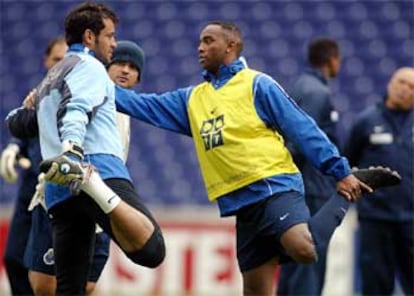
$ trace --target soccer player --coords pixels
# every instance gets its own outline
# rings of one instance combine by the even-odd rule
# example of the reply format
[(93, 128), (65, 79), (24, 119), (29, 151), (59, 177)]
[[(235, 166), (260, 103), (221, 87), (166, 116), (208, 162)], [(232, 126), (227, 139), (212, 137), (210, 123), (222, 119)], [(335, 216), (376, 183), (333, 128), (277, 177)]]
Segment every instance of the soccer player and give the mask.
[[(53, 238), (58, 294), (84, 294), (95, 235), (94, 236), (96, 222), (119, 246), (132, 261), (138, 264), (152, 268), (160, 265), (166, 255), (164, 241), (160, 228), (150, 212), (139, 199), (130, 180), (128, 171), (123, 161), (124, 153), (116, 126), (114, 94), (114, 85), (105, 70), (104, 64), (108, 64), (116, 46), (115, 35), (115, 27), (118, 20), (116, 14), (104, 4), (92, 3), (82, 3), (69, 12), (65, 20), (65, 35), (69, 48), (68, 53), (63, 60), (54, 67), (36, 89), (35, 98), (41, 148), (43, 159), (71, 159), (74, 166), (83, 160), (91, 165), (87, 168), (89, 180), (80, 186), (81, 191), (72, 191), (73, 187), (68, 186), (68, 176), (59, 169), (59, 164), (55, 161), (45, 174), (46, 185), (45, 200), (52, 222)], [(50, 114), (55, 114), (51, 121)], [(99, 174), (94, 170), (92, 166), (98, 170)]]
[[(49, 219), (45, 210), (40, 206), (33, 208), (33, 223), (25, 256), (25, 263), (30, 269), (29, 275), (31, 283), (36, 295), (54, 295), (56, 286), (56, 280), (54, 276), (52, 233)], [(140, 82), (145, 62), (145, 56), (143, 50), (136, 44), (130, 41), (120, 41), (115, 49), (110, 62), (107, 68), (110, 78), (117, 84), (127, 88), (132, 88)], [(104, 233), (98, 232), (96, 238), (93, 262), (86, 289), (87, 294), (92, 293), (107, 260), (109, 253), (109, 237)], [(12, 117), (8, 117), (8, 126), (12, 132), (21, 133), (30, 125), (37, 125), (33, 117), (34, 112), (28, 112), (28, 109), (21, 109)], [(117, 114), (117, 124), (123, 139), (124, 157), (126, 162), (129, 141), (129, 117), (122, 114)], [(35, 102), (31, 101), (30, 106)], [(34, 133), (33, 137), (38, 135)]]
[[(248, 68), (238, 59), (243, 49), (242, 33), (235, 24), (221, 21), (209, 22), (202, 30), (198, 47), (199, 61), (203, 69), (204, 83), (161, 94), (138, 94), (132, 91), (116, 87), (117, 110), (153, 125), (193, 137), (209, 200), (217, 202), (222, 217), (236, 215), (237, 251), (238, 262), (242, 274), (244, 295), (272, 295), (274, 291), (274, 276), (277, 265), (294, 260), (299, 263), (310, 264), (317, 261), (318, 253), (325, 250), (336, 227), (342, 220), (351, 202), (359, 199), (363, 191), (368, 192), (373, 190), (354, 176), (346, 159), (340, 156), (337, 149), (309, 116), (300, 109), (277, 82), (267, 75)], [(312, 218), (304, 198), (304, 187), (301, 175), (284, 143), (286, 138), (293, 142), (317, 169), (335, 179), (337, 191)]]

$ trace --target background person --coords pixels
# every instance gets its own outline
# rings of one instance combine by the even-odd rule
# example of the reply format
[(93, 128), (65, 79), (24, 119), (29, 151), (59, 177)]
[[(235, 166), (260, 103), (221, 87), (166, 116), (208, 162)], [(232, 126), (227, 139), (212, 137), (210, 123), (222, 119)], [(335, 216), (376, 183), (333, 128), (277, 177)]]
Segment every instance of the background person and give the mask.
[[(33, 293), (28, 276), (28, 270), (25, 266), (24, 261), (24, 256), (32, 223), (32, 214), (28, 209), (32, 197), (35, 191), (35, 187), (37, 183), (37, 177), (39, 173), (38, 166), (41, 160), (40, 148), (38, 139), (22, 139), (12, 138), (5, 149), (2, 152), (0, 162), (0, 173), (5, 182), (15, 183), (18, 177), (17, 167), (20, 158), (27, 157), (30, 161), (31, 165), (22, 171), (18, 194), (8, 233), (7, 242), (3, 259), (8, 277), (12, 295), (29, 295)], [(64, 37), (58, 37), (51, 40), (46, 48), (43, 64), (46, 69), (49, 69), (63, 58), (66, 52), (67, 46)]]
[[(309, 67), (295, 82), (291, 91), (290, 95), (305, 112), (312, 117), (333, 143), (339, 146), (339, 140), (337, 128), (338, 114), (333, 105), (331, 91), (327, 81), (336, 77), (340, 68), (341, 60), (339, 46), (335, 40), (328, 38), (315, 38), (309, 43), (307, 55)], [(281, 266), (277, 292), (278, 295), (321, 295), (325, 276), (327, 251), (319, 253), (317, 263), (307, 265), (291, 263)], [(324, 175), (312, 165), (312, 163), (303, 156), (298, 149), (290, 145), (290, 151), (303, 177), (305, 188), (305, 197), (311, 216), (315, 214), (331, 196), (336, 193), (335, 182), (334, 178)]]
[(404, 67), (396, 70), (389, 81), (387, 87), (387, 93), (384, 101), (368, 107), (358, 115), (351, 129), (346, 145), (346, 153), (352, 166), (367, 167), (377, 164), (390, 168), (399, 172), (402, 178), (402, 182), (399, 186), (376, 191), (372, 197), (358, 201), (357, 206), (359, 225), (358, 265), (361, 271), (362, 295), (392, 295), (394, 288), (395, 279), (398, 279), (405, 294), (414, 296), (414, 165), (413, 161), (414, 123), (414, 67)]

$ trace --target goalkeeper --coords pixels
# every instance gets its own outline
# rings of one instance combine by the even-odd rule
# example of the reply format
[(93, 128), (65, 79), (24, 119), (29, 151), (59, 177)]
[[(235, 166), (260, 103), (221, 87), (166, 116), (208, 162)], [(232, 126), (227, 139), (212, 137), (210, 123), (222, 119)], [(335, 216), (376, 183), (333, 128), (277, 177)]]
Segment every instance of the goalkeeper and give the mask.
[[(65, 164), (63, 168), (83, 170), (79, 165), (83, 161), (89, 165), (85, 169), (90, 181), (80, 186), (82, 190), (79, 195), (73, 195), (68, 185), (74, 175), (54, 171), (56, 164), (52, 166), (45, 176), (47, 181), (45, 199), (48, 212), (52, 216), (53, 241), (57, 281), (57, 294), (84, 295), (94, 241), (95, 223), (99, 225), (134, 263), (153, 268), (161, 264), (165, 256), (164, 239), (159, 226), (149, 211), (139, 198), (132, 183), (127, 169), (123, 161), (124, 153), (119, 133), (116, 127), (116, 118), (114, 98), (114, 85), (106, 72), (104, 65), (109, 63), (116, 45), (115, 36), (115, 28), (119, 18), (106, 4), (85, 2), (73, 8), (65, 18), (65, 35), (69, 48), (68, 52), (64, 59), (52, 69), (38, 87), (35, 97), (42, 157), (47, 159), (62, 155), (62, 159), (71, 159), (72, 163), (69, 167)], [(92, 165), (99, 170), (99, 174), (92, 169)]]
[[(39, 172), (38, 164), (41, 160), (39, 141), (37, 137), (37, 124), (25, 126), (23, 121), (16, 120), (16, 125), (21, 139), (14, 137), (2, 152), (0, 161), (1, 165), (0, 174), (6, 182), (12, 183), (16, 182), (19, 176), (16, 166), (20, 166), (25, 170), (21, 172), (21, 179), (14, 211), (10, 225), (4, 257), (5, 265), (11, 289), (12, 295), (53, 295), (55, 290), (54, 263), (50, 225), (49, 218), (42, 207), (36, 207), (32, 210), (28, 210), (31, 198), (34, 194)], [(87, 291), (92, 292), (109, 254), (109, 237), (104, 233), (97, 234), (91, 273), (88, 278)], [(45, 49), (44, 68), (49, 69), (62, 59), (66, 53), (67, 47), (65, 39), (59, 36), (51, 40)], [(28, 117), (35, 115), (34, 110), (21, 109)], [(28, 103), (33, 97), (33, 91), (26, 98)]]

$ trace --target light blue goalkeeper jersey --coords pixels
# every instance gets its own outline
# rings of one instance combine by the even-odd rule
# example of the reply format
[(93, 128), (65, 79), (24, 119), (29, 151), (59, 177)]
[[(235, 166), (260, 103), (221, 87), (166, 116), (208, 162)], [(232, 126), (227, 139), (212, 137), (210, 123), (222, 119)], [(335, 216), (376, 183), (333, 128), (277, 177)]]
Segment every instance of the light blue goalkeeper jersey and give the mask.
[[(123, 150), (119, 133), (116, 126), (115, 95), (114, 84), (109, 77), (103, 64), (95, 58), (93, 52), (78, 43), (70, 47), (68, 52), (64, 59), (49, 70), (48, 74), (37, 88), (37, 95), (36, 102), (42, 158), (47, 159), (60, 155), (62, 151), (62, 142), (68, 140), (79, 144), (84, 149), (85, 161), (93, 164), (98, 170), (103, 179), (114, 178), (122, 178), (130, 180), (129, 174), (123, 162)], [(48, 184), (46, 190), (46, 203), (49, 208), (70, 196), (68, 188), (56, 185)]]

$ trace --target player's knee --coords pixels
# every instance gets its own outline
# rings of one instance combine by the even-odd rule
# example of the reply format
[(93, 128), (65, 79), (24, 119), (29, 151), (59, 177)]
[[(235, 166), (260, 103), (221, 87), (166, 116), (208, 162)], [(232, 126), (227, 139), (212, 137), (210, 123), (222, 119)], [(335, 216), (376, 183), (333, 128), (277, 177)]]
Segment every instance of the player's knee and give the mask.
[(56, 286), (54, 283), (41, 281), (31, 281), (31, 284), (34, 295), (39, 296), (51, 296), (55, 295), (56, 291), (55, 292)]
[(145, 266), (150, 268), (154, 268), (160, 265), (163, 261), (165, 257), (166, 253), (164, 239), (162, 234), (159, 229), (155, 229), (154, 232), (143, 248), (135, 252), (127, 253), (128, 258), (129, 258), (134, 262), (140, 265)]
[(86, 295), (91, 295), (93, 292), (96, 286), (96, 283), (94, 282), (88, 281), (86, 287)]
[(294, 250), (291, 255), (294, 259), (297, 262), (301, 264), (311, 264), (316, 262), (318, 258), (317, 253), (313, 244), (307, 244), (299, 247)]
[(297, 262), (303, 264), (308, 264), (315, 263), (318, 257), (311, 233), (310, 233), (307, 225), (303, 223), (292, 227), (288, 230), (282, 235), (281, 240), (282, 245), (285, 249), (289, 256), (293, 258)]

